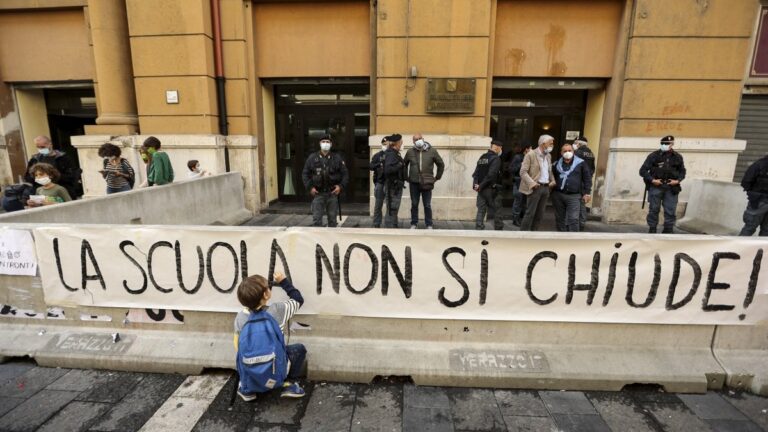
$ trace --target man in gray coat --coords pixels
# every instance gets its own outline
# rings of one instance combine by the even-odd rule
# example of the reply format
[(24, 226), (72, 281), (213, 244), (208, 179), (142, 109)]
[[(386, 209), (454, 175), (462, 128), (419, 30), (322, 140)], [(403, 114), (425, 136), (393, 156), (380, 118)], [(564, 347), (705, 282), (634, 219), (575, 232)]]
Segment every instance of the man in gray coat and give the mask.
[[(404, 159), (408, 175), (411, 203), (411, 229), (416, 229), (418, 224), (419, 200), (423, 201), (426, 229), (433, 229), (431, 201), (432, 193), (436, 180), (440, 180), (444, 171), (444, 163), (437, 150), (424, 140), (421, 134), (417, 133), (412, 137), (414, 146), (408, 150)], [(438, 167), (435, 175), (435, 165)]]

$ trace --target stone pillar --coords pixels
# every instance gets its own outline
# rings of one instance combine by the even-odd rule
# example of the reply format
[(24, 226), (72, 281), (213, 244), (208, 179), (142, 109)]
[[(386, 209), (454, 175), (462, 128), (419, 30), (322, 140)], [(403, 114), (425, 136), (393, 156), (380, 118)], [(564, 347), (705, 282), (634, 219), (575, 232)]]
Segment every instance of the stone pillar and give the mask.
[(133, 83), (133, 74), (125, 0), (87, 0), (95, 70), (95, 84), (98, 113), (95, 126), (86, 126), (86, 134), (130, 135), (139, 132), (135, 91)]

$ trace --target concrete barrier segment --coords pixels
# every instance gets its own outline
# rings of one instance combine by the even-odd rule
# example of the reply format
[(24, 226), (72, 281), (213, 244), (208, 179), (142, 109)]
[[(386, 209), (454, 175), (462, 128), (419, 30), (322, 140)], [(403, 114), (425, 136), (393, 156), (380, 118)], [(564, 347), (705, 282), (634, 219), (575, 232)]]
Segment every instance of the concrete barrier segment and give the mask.
[(167, 185), (145, 188), (88, 199), (83, 199), (55, 205), (2, 214), (0, 218), (0, 224), (11, 223), (113, 224), (156, 225), (238, 225), (252, 218), (252, 212), (246, 209), (242, 176), (237, 171), (193, 180), (181, 181)]
[(738, 326), (718, 326), (713, 342), (713, 353), (726, 372), (727, 376), (726, 384), (728, 387), (745, 389), (759, 395), (768, 396), (768, 322), (761, 325), (744, 327)]
[(697, 179), (693, 179), (685, 183), (690, 190), (690, 196), (684, 217), (677, 222), (678, 227), (689, 232), (703, 234), (728, 235), (738, 235), (743, 225), (743, 214), (747, 204), (746, 194), (738, 183)]

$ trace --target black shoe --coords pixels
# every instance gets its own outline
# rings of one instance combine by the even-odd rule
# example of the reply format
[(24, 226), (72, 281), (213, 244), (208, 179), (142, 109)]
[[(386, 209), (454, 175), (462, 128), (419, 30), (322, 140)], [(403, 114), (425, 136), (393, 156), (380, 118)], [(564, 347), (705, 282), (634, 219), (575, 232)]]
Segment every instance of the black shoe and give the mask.
[(662, 233), (666, 233), (670, 234), (674, 233), (674, 231), (672, 227), (664, 227)]
[(516, 219), (512, 221), (512, 224), (515, 226), (520, 227), (521, 224), (521, 220), (517, 219)]
[(381, 228), (381, 225), (373, 225), (373, 228)]
[(652, 233), (657, 233), (657, 228), (655, 227), (649, 227), (649, 231), (647, 232)]

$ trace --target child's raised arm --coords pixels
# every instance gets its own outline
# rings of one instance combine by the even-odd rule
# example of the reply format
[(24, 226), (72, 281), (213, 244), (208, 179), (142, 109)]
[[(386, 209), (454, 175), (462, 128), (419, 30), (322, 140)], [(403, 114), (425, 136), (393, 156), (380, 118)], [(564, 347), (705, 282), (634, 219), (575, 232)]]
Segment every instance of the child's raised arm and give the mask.
[(290, 280), (285, 277), (282, 273), (274, 273), (274, 279), (286, 293), (290, 299), (295, 300), (299, 306), (303, 305), (304, 301), (303, 297), (299, 290), (293, 286)]

